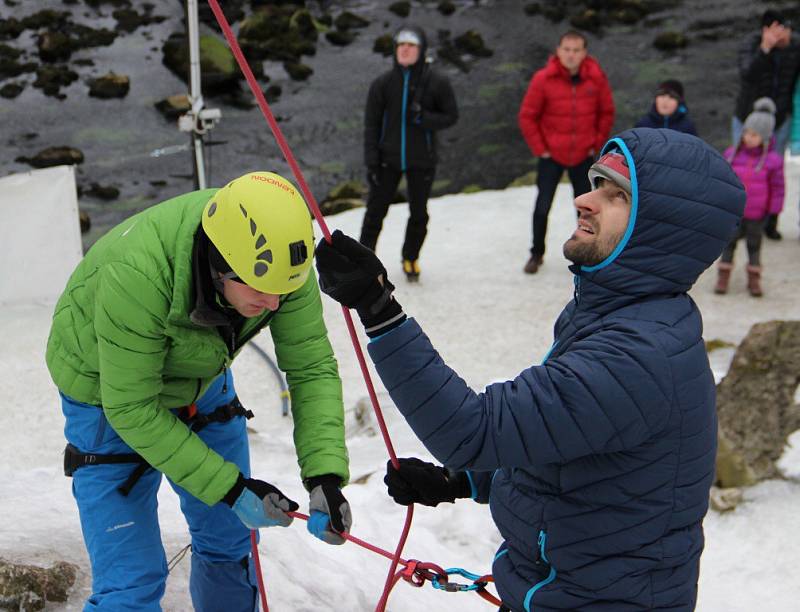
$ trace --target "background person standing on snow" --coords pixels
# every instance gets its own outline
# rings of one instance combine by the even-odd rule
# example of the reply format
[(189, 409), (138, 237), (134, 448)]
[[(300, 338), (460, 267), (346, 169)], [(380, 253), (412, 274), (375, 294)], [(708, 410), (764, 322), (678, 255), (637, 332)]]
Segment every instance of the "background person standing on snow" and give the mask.
[(65, 471), (73, 473), (73, 490), (92, 567), (92, 592), (86, 610), (159, 611), (168, 572), (158, 524), (156, 495), (164, 473), (177, 493), (192, 536), (191, 597), (195, 610), (254, 611), (257, 607), (256, 581), (250, 557), (249, 529), (292, 523), (286, 512), (299, 506), (269, 483), (251, 478), (245, 411), (237, 400), (230, 365), (242, 346), (266, 326), (270, 327), (279, 366), (286, 374), (292, 398), (295, 443), (303, 480), (310, 493), (310, 531), (328, 543), (344, 543), (329, 527), (348, 532), (351, 522), (350, 507), (339, 489), (349, 478), (344, 435), (341, 383), (322, 315), (318, 286), (312, 269), (313, 230), (306, 204), (292, 183), (273, 173), (257, 172), (244, 175), (220, 189), (197, 191), (166, 201), (130, 218), (99, 240), (77, 267), (56, 307), (46, 353), (47, 365), (61, 395), (66, 437)]
[(428, 215), (427, 205), (435, 175), (437, 161), (436, 132), (455, 124), (459, 116), (454, 93), (448, 78), (426, 63), (427, 38), (421, 28), (409, 25), (401, 28), (394, 36), (394, 67), (371, 82), (365, 112), (364, 146), (369, 191), (360, 242), (374, 251), (387, 212), (402, 176), (406, 177), (409, 206), (409, 216), (402, 251), (403, 269), (409, 280), (417, 280), (420, 273), (418, 258), (427, 232)]
[(608, 138), (614, 119), (614, 105), (608, 80), (597, 61), (588, 55), (586, 38), (577, 31), (569, 31), (561, 36), (555, 55), (550, 57), (545, 67), (536, 72), (531, 80), (518, 114), (519, 127), (533, 155), (539, 157), (537, 172), (537, 196), (532, 221), (532, 240), (531, 255), (524, 268), (525, 273), (536, 273), (543, 260), (549, 211), (562, 174), (566, 169), (576, 198), (591, 189), (586, 174), (595, 156)]
[[(789, 136), (793, 93), (800, 69), (800, 38), (792, 33), (791, 24), (782, 12), (768, 8), (762, 15), (760, 32), (747, 37), (738, 52), (738, 64), (740, 79), (734, 114), (731, 121), (732, 146), (736, 147), (740, 143), (743, 123), (751, 111), (756, 100), (763, 97), (770, 97), (776, 105), (775, 150), (779, 155), (783, 155)], [(764, 227), (764, 234), (771, 239), (780, 241), (781, 235), (777, 229), (778, 215), (773, 213), (767, 217)]]
[(775, 105), (770, 98), (761, 98), (755, 101), (754, 110), (745, 119), (740, 143), (735, 147), (729, 147), (724, 154), (745, 187), (747, 196), (742, 222), (737, 232), (723, 252), (718, 265), (718, 278), (714, 290), (718, 295), (727, 293), (737, 242), (745, 237), (749, 263), (746, 267), (748, 292), (754, 297), (761, 297), (763, 293), (761, 282), (762, 267), (760, 255), (763, 228), (768, 215), (778, 215), (783, 207), (785, 188), (783, 165), (783, 157), (774, 150)]
[(420, 440), (444, 468), (415, 459), (400, 459), (400, 470), (387, 470), (389, 493), (400, 503), (436, 504), (465, 496), (491, 505), (492, 516), (504, 540), (494, 560), (492, 573), (500, 596), (508, 609), (605, 611), (657, 609), (690, 610), (695, 606), (705, 516), (713, 477), (717, 435), (714, 380), (705, 351), (700, 312), (686, 292), (719, 255), (740, 221), (746, 192), (724, 158), (698, 138), (671, 130), (632, 129), (609, 141), (588, 174), (594, 190), (575, 199), (579, 227), (563, 246), (576, 282), (575, 295), (556, 321), (554, 342), (543, 364), (525, 369), (514, 380), (490, 385), (477, 394), (443, 361), (416, 320), (406, 319), (377, 256), (340, 232), (317, 246), (317, 263), (322, 290), (340, 303), (356, 309), (371, 339), (368, 350), (387, 391)]
[(688, 109), (685, 103), (683, 86), (681, 81), (670, 79), (660, 83), (656, 91), (653, 103), (649, 111), (636, 123), (635, 127), (643, 127), (672, 129), (697, 136), (695, 125), (689, 116)]

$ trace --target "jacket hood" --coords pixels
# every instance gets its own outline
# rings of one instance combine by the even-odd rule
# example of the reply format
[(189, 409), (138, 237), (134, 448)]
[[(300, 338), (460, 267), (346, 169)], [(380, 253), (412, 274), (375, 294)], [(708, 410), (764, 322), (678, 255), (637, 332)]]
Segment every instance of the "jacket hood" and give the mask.
[[(424, 65), (426, 61), (426, 56), (428, 45), (426, 36), (424, 30), (419, 26), (412, 24), (408, 24), (402, 26), (396, 30), (393, 36), (393, 41), (402, 30), (410, 30), (417, 34), (421, 42), (419, 57), (416, 63), (411, 66), (411, 68)], [(396, 49), (396, 43), (393, 46), (393, 62), (395, 66), (400, 66), (397, 62)]]
[(655, 296), (684, 293), (690, 289), (702, 272), (717, 259), (737, 228), (745, 207), (745, 190), (730, 165), (720, 154), (699, 138), (672, 130), (636, 128), (624, 132), (608, 141), (602, 152), (618, 148), (627, 159), (631, 174), (632, 192), (631, 212), (626, 231), (614, 251), (602, 262), (593, 266), (573, 265), (569, 268), (579, 277), (580, 304), (601, 313), (615, 309), (634, 301)]

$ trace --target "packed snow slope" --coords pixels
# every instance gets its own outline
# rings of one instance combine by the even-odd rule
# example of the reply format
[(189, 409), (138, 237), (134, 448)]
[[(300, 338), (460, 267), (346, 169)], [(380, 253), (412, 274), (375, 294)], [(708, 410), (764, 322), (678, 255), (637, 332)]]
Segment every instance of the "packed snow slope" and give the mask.
[[(571, 296), (573, 282), (560, 248), (576, 226), (570, 187), (561, 185), (553, 208), (544, 265), (535, 277), (521, 273), (528, 254), (534, 187), (443, 197), (430, 202), (430, 232), (421, 256), (422, 274), (419, 284), (407, 285), (400, 269), (400, 248), (408, 211), (404, 204), (392, 206), (377, 248), (406, 312), (418, 319), (444, 358), (475, 389), (539, 363), (550, 345), (554, 319)], [(0, 309), (0, 381), (6, 403), (0, 413), (0, 517), (0, 556), (16, 562), (47, 565), (60, 558), (80, 565), (79, 578), (67, 604), (49, 604), (47, 610), (80, 610), (90, 590), (90, 572), (68, 479), (62, 475), (63, 423), (57, 394), (44, 365), (44, 353), (52, 304), (26, 304)], [(705, 521), (707, 544), (702, 561), (698, 610), (716, 612), (795, 609), (800, 585), (800, 512), (800, 434), (784, 455), (783, 466), (792, 479), (765, 482), (746, 491), (744, 504), (724, 516), (711, 511)], [(260, 550), (271, 610), (278, 612), (330, 610), (373, 611), (388, 571), (388, 561), (352, 544), (333, 548), (313, 538), (298, 519), (289, 529), (263, 529)], [(345, 490), (354, 514), (353, 534), (384, 548), (394, 549), (406, 511), (390, 501), (382, 481), (387, 455), (366, 398), (366, 391), (338, 305), (324, 297), (326, 319), (343, 378), (348, 440), (353, 481)], [(800, 317), (800, 242), (798, 238), (798, 180), (796, 172), (788, 181), (787, 210), (781, 218), (782, 242), (764, 242), (764, 297), (758, 301), (746, 294), (742, 244), (729, 296), (715, 296), (712, 291), (715, 271), (706, 272), (692, 291), (705, 319), (705, 338), (739, 342), (754, 322)], [(281, 417), (279, 389), (272, 373), (254, 350), (245, 348), (234, 367), (240, 398), (257, 416), (250, 422), (254, 477), (272, 482), (307, 509), (308, 498), (301, 485), (292, 442), (290, 417)], [(488, 572), (499, 539), (486, 507), (464, 500), (436, 508), (418, 507), (404, 556), (481, 573)], [(427, 586), (419, 590), (400, 582), (390, 598), (390, 611), (432, 610), (489, 611), (494, 609), (473, 593), (445, 593)], [(172, 489), (164, 484), (159, 494), (162, 537), (169, 559), (190, 541)], [(397, 455), (430, 457), (393, 407), (379, 380), (375, 380)], [(181, 611), (192, 609), (188, 593), (189, 561), (185, 559), (172, 570), (163, 602), (164, 610)], [(357, 237), (363, 213), (360, 209), (327, 218), (329, 224)], [(728, 367), (732, 348), (710, 354), (718, 380)], [(270, 334), (263, 333), (255, 341), (271, 354)]]

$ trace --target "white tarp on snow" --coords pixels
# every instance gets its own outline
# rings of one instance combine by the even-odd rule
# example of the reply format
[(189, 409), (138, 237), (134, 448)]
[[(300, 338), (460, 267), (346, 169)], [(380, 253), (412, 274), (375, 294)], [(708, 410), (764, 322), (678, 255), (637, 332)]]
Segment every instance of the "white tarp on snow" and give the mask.
[(82, 257), (82, 251), (74, 168), (73, 166), (59, 166), (0, 177), (0, 244), (5, 255), (3, 269), (0, 279), (0, 303), (23, 303), (31, 301), (54, 301), (61, 294), (69, 276)]

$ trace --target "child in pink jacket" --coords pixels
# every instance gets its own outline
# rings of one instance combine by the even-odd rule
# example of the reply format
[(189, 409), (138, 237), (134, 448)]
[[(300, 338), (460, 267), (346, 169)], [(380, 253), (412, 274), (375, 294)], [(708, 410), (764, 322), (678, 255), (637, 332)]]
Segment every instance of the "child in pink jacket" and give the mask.
[(718, 278), (714, 293), (723, 294), (727, 292), (737, 241), (745, 237), (749, 261), (747, 266), (748, 290), (753, 297), (762, 297), (760, 252), (763, 230), (767, 216), (779, 214), (783, 207), (784, 191), (783, 158), (773, 149), (771, 141), (775, 125), (775, 104), (770, 98), (762, 97), (755, 101), (753, 112), (745, 119), (741, 140), (736, 147), (729, 147), (725, 152), (725, 156), (746, 189), (746, 204), (743, 218), (736, 234), (722, 253), (718, 267)]

